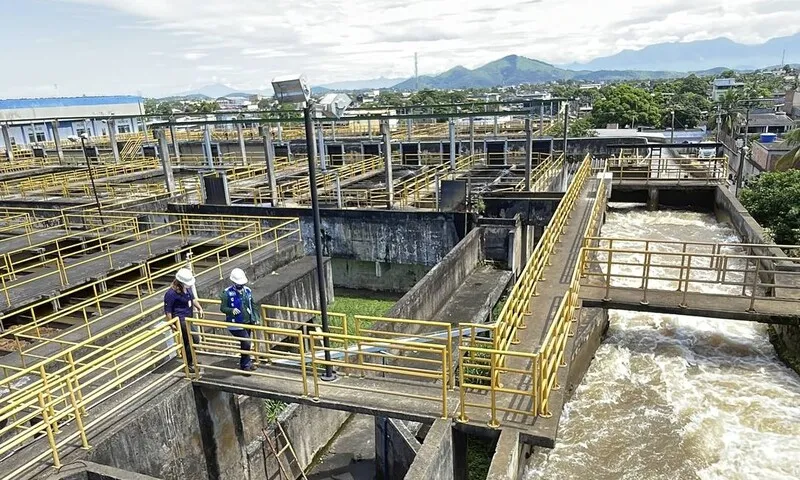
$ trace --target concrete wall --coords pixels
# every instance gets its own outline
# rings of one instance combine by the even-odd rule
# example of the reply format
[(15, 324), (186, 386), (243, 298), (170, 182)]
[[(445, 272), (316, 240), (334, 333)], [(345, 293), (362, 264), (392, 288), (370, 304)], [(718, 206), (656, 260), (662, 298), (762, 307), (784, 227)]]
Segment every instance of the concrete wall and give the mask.
[[(364, 210), (336, 210), (322, 209), (320, 213), (324, 255), (339, 258), (396, 264), (436, 265), (458, 242), (463, 235), (464, 215), (455, 213)], [(169, 206), (170, 211), (190, 213), (201, 213), (221, 215), (258, 215), (292, 217), (299, 217), (307, 254), (314, 253), (314, 244), (312, 212), (310, 208), (278, 208), (243, 206), (223, 206), (174, 204)]]
[(522, 232), (523, 228), (519, 214), (512, 218), (479, 218), (478, 223), (483, 235), (482, 241), (485, 259), (495, 262), (505, 269), (514, 271), (516, 275), (521, 271), (523, 252), (522, 248), (523, 242)]
[(425, 437), (424, 441), (417, 453), (416, 457), (405, 475), (405, 480), (420, 480), (425, 479), (452, 480), (456, 478), (454, 471), (454, 452), (452, 419), (440, 419), (435, 421)]
[(425, 265), (381, 263), (357, 260), (336, 258), (332, 259), (333, 283), (336, 287), (367, 290), (405, 293), (426, 275), (431, 267)]
[[(414, 461), (421, 446), (420, 442), (416, 439), (414, 432), (405, 421), (383, 417), (375, 417), (375, 456), (376, 472), (378, 480), (400, 480), (407, 478), (406, 474)], [(437, 478), (435, 477), (418, 477), (422, 478)]]
[(201, 419), (195, 406), (195, 396), (189, 381), (179, 383), (151, 401), (142, 409), (137, 410), (134, 415), (122, 416), (110, 434), (98, 443), (93, 444), (88, 459), (94, 462), (159, 478), (170, 479), (183, 479), (188, 478), (201, 479), (210, 478), (204, 455), (204, 444), (200, 429)]
[[(718, 186), (715, 196), (714, 210), (718, 220), (730, 223), (734, 228), (744, 243), (759, 244), (767, 244), (772, 242), (767, 241), (762, 228), (758, 223), (727, 188)], [(775, 324), (769, 326), (770, 339), (779, 357), (789, 366), (800, 374), (800, 326)], [(785, 255), (779, 248), (768, 247), (762, 252), (756, 252), (762, 255), (769, 255), (780, 257)], [(796, 294), (795, 290), (789, 294)], [(796, 275), (790, 278), (797, 279)]]
[[(449, 252), (426, 276), (401, 298), (387, 314), (386, 317), (416, 319), (430, 319), (447, 301), (463, 282), (466, 277), (484, 260), (481, 229), (474, 229)], [(390, 330), (393, 326), (381, 326)]]
[(60, 480), (160, 480), (153, 477), (131, 472), (87, 461), (79, 461), (64, 466), (59, 470), (58, 475), (54, 478)]
[[(283, 444), (270, 422), (262, 399), (196, 388), (188, 382), (181, 382), (179, 386), (171, 388), (134, 415), (125, 416), (102, 442), (94, 444), (88, 460), (122, 469), (169, 480), (197, 479), (264, 480), (280, 478), (277, 460), (265, 437), (270, 437), (279, 450)], [(289, 437), (301, 467), (307, 467), (338, 430), (349, 416), (348, 412), (322, 409), (306, 405), (289, 405), (278, 418)], [(289, 468), (288, 458), (284, 458), (284, 465)]]

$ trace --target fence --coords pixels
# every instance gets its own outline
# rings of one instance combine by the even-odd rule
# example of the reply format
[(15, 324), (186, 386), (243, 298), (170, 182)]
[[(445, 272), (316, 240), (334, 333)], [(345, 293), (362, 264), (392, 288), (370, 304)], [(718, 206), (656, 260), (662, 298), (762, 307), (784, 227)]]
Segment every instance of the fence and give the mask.
[[(682, 291), (681, 306), (688, 306), (688, 294), (692, 292), (749, 299), (749, 310), (753, 311), (757, 300), (780, 300), (800, 303), (800, 258), (794, 257), (777, 258), (764, 252), (768, 247), (763, 244), (753, 244), (689, 242), (590, 237), (585, 240), (583, 251), (584, 276), (589, 284), (606, 288), (605, 297), (610, 299), (612, 287), (640, 289), (642, 294), (641, 303), (648, 303), (648, 293), (657, 290)], [(798, 246), (773, 246), (769, 247), (791, 250), (797, 250)]]

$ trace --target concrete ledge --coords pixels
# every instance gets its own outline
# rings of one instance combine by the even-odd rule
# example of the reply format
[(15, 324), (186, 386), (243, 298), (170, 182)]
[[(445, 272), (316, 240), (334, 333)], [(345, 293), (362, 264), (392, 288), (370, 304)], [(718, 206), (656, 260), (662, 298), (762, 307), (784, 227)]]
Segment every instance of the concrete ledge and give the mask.
[(520, 449), (521, 449), (519, 432), (511, 429), (505, 429), (501, 431), (487, 476), (487, 480), (500, 480), (517, 479), (520, 475)]
[(430, 479), (445, 480), (455, 479), (454, 470), (452, 420), (439, 419), (434, 422), (406, 475), (404, 480), (426, 480)]
[(78, 462), (63, 466), (54, 478), (58, 480), (161, 480), (156, 477), (145, 475), (87, 461), (76, 461)]

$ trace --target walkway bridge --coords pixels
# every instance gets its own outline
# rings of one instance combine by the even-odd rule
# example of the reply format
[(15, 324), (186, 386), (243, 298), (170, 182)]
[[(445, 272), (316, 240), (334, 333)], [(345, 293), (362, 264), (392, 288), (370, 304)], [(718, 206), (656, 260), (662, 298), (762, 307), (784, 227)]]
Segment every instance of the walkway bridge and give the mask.
[[(605, 162), (587, 157), (580, 165), (560, 203), (513, 288), (496, 321), (488, 324), (456, 324), (424, 320), (330, 314), (331, 326), (328, 333), (321, 330), (318, 311), (262, 305), (263, 324), (245, 327), (252, 332), (257, 370), (246, 374), (237, 369), (240, 344), (228, 332), (214, 300), (205, 300), (205, 317), (186, 321), (198, 331), (192, 344), (193, 368), (174, 358), (183, 355), (178, 323), (159, 319), (160, 304), (140, 304), (140, 312), (82, 340), (60, 339), (56, 351), (43, 355), (20, 350), (26, 365), (7, 369), (0, 385), (0, 457), (13, 452), (14, 466), (4, 478), (32, 478), (78, 448), (89, 448), (91, 438), (108, 425), (121, 410), (145, 402), (152, 393), (184, 377), (205, 388), (429, 423), (438, 418), (455, 418), (463, 428), (476, 431), (501, 428), (518, 430), (522, 442), (553, 447), (577, 338), (587, 323), (584, 306), (689, 313), (702, 309), (703, 315), (764, 321), (775, 316), (792, 317), (796, 311), (796, 259), (781, 257), (774, 246), (661, 242), (636, 239), (611, 239), (598, 237), (612, 183)], [(731, 288), (724, 297), (704, 293), (703, 284), (724, 284)], [(324, 382), (320, 375), (328, 365), (339, 373), (336, 382)], [(254, 232), (259, 239), (279, 232)], [(398, 328), (376, 328), (390, 323)], [(288, 235), (299, 232), (293, 226)]]

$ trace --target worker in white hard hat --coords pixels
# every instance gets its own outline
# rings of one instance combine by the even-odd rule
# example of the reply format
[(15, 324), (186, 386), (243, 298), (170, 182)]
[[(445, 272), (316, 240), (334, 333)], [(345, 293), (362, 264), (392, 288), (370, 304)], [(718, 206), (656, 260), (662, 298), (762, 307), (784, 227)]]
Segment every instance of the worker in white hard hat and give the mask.
[[(178, 317), (182, 334), (184, 357), (191, 370), (193, 370), (193, 361), (190, 343), (190, 336), (185, 320), (188, 317), (202, 317), (204, 311), (194, 293), (195, 278), (190, 269), (186, 268), (181, 268), (177, 273), (170, 287), (165, 294), (164, 299), (164, 310), (168, 323), (175, 317)], [(191, 335), (194, 342), (198, 344), (199, 340), (197, 335)], [(172, 325), (173, 330), (178, 327)]]
[(242, 352), (240, 362), (240, 370), (251, 371), (257, 369), (251, 358), (246, 352), (251, 351), (250, 330), (242, 326), (250, 324), (255, 325), (260, 323), (259, 307), (253, 300), (251, 289), (246, 286), (248, 280), (244, 271), (239, 268), (234, 268), (229, 277), (232, 284), (220, 293), (220, 311), (226, 315), (226, 321), (234, 324), (228, 328), (230, 333), (240, 339), (240, 345)]

